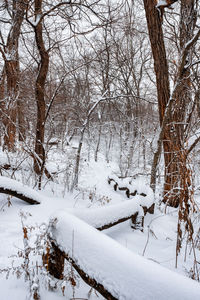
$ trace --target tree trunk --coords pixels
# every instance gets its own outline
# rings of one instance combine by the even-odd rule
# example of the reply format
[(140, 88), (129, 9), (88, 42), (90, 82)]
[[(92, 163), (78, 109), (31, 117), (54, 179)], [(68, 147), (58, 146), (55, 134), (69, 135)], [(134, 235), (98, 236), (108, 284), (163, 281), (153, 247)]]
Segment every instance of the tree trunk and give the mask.
[(17, 108), (18, 124), (18, 137), (19, 141), (23, 142), (24, 140), (25, 142), (26, 136), (25, 119), (24, 115), (23, 104), (23, 103), (21, 98), (18, 98), (17, 101)]
[[(4, 112), (4, 100), (5, 84), (5, 71), (3, 68), (0, 78), (0, 111), (3, 112)], [(0, 146), (2, 146), (2, 140), (3, 132), (1, 129), (0, 134)], [(1, 113), (1, 122), (4, 123), (4, 118), (5, 118), (4, 114)]]
[(5, 115), (4, 122), (5, 129), (4, 142), (4, 149), (7, 149), (9, 151), (13, 151), (15, 147), (16, 135), (16, 128), (17, 106), (17, 101), (19, 90), (19, 68), (18, 45), (21, 27), (24, 17), (25, 12), (27, 8), (27, 1), (13, 1), (13, 15), (12, 24), (7, 40), (7, 44), (5, 48), (4, 59), (5, 63), (6, 85), (4, 110), (4, 117)]
[[(179, 191), (182, 173), (182, 168), (185, 169), (186, 165), (182, 165), (186, 163), (183, 159), (184, 151), (184, 130), (186, 114), (186, 109), (191, 97), (190, 92), (190, 85), (189, 72), (185, 67), (189, 53), (185, 53), (185, 57), (180, 55), (179, 67), (174, 90), (170, 99), (169, 79), (169, 75), (165, 47), (162, 26), (162, 21), (160, 17), (159, 12), (156, 8), (157, 0), (152, 1), (144, 0), (144, 3), (149, 34), (154, 62), (154, 68), (156, 76), (157, 91), (159, 111), (160, 123), (162, 126), (162, 134), (160, 135), (159, 148), (154, 157), (154, 163), (152, 167), (153, 175), (151, 184), (155, 184), (155, 174), (158, 162), (158, 157), (161, 151), (160, 145), (163, 144), (165, 165), (164, 202), (171, 206), (177, 207), (179, 205), (180, 197)], [(180, 33), (180, 49), (183, 50), (187, 42), (192, 38), (195, 20), (194, 15), (194, 0), (183, 0), (181, 4)], [(169, 100), (173, 102), (170, 103), (170, 109), (167, 113), (167, 118), (165, 118), (166, 107)]]
[[(144, 5), (145, 9), (148, 28), (152, 52), (154, 60), (154, 68), (156, 76), (156, 81), (158, 102), (160, 125), (162, 126), (163, 121), (166, 107), (168, 103), (170, 98), (169, 75), (166, 53), (163, 34), (162, 27), (162, 21), (160, 17), (159, 12), (156, 8), (157, 1), (155, 0), (152, 1), (144, 0)], [(165, 175), (164, 196), (168, 196), (171, 186), (172, 178), (171, 161), (173, 161), (173, 154), (171, 144), (170, 129), (168, 125), (163, 128), (163, 133), (162, 140), (159, 145), (160, 146), (163, 142), (165, 165)], [(158, 149), (160, 150), (155, 153), (154, 164), (158, 163), (158, 156), (160, 156), (161, 148)], [(152, 167), (156, 170), (157, 166), (156, 164)], [(155, 179), (155, 173), (154, 175), (154, 181)]]
[[(187, 161), (185, 158), (185, 130), (186, 124), (187, 108), (191, 100), (191, 85), (190, 70), (185, 67), (191, 59), (192, 48), (185, 53), (185, 58), (180, 52), (178, 74), (176, 80), (176, 86), (174, 89), (173, 98), (175, 99), (174, 104), (172, 107), (171, 116), (171, 120), (166, 131), (170, 134), (167, 135), (170, 141), (171, 154), (169, 155), (168, 164), (166, 169), (164, 190), (165, 192), (164, 202), (168, 202), (169, 205), (177, 207), (181, 200), (181, 193), (180, 189), (187, 189), (186, 194), (189, 194), (188, 190), (189, 186), (186, 184), (182, 184), (185, 173), (189, 174), (187, 166)], [(185, 47), (186, 49), (186, 44), (192, 39), (195, 25), (196, 23), (196, 13), (194, 7), (194, 0), (181, 0), (180, 17), (180, 47), (181, 53)]]
[[(48, 52), (45, 48), (43, 37), (43, 26), (41, 20), (34, 28), (37, 47), (39, 52), (40, 58), (40, 64), (35, 86), (35, 97), (37, 105), (37, 120), (36, 129), (35, 150), (36, 156), (34, 156), (34, 170), (36, 174), (41, 176), (42, 174), (45, 161), (44, 139), (45, 127), (45, 84), (48, 71), (49, 61), (49, 56)], [(42, 14), (42, 0), (35, 0), (35, 19), (39, 18)], [(40, 163), (37, 163), (39, 159)]]
[(4, 119), (5, 134), (4, 135), (4, 143), (3, 150), (7, 149), (9, 151), (14, 151), (15, 147), (16, 133), (16, 113), (17, 115), (16, 107), (18, 92), (18, 85), (17, 81), (19, 70), (19, 66), (18, 61), (12, 60), (6, 60), (5, 63), (5, 67), (7, 82), (7, 88), (5, 100), (4, 112), (6, 117)]

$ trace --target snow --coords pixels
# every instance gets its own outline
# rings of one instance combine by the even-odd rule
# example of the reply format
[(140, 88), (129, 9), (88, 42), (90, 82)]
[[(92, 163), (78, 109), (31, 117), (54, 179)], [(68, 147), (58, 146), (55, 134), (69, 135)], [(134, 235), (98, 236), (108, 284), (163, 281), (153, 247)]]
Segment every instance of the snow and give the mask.
[(35, 21), (31, 21), (32, 26), (36, 27), (39, 23), (41, 20), (41, 14), (37, 14), (36, 20)]
[[(90, 254), (92, 260), (96, 261), (94, 266), (99, 267), (99, 276), (109, 268), (116, 268), (114, 274), (109, 275), (108, 285), (113, 288), (119, 278), (124, 285), (119, 287), (117, 291), (126, 287), (124, 281), (135, 286), (133, 299), (162, 300), (164, 292), (171, 299), (199, 299), (199, 285), (184, 277), (179, 275), (175, 278), (173, 273), (168, 271), (168, 269), (187, 275), (193, 264), (193, 257), (188, 255), (186, 263), (184, 259), (185, 246), (179, 257), (178, 269), (174, 269), (175, 261), (175, 252), (177, 221), (177, 210), (170, 210), (168, 214), (161, 213), (165, 207), (156, 208), (154, 215), (147, 214), (144, 219), (144, 231), (132, 230), (128, 221), (103, 231), (101, 235), (102, 239), (98, 238), (98, 244), (94, 248), (96, 230), (90, 226), (99, 227), (105, 222), (114, 221), (119, 217), (140, 209), (141, 201), (146, 201), (150, 196), (151, 191), (145, 178), (132, 179), (131, 186), (137, 187), (138, 191), (144, 192), (149, 195), (145, 197), (138, 195), (128, 199), (123, 191), (115, 191), (106, 179), (114, 174), (120, 174), (115, 163), (106, 164), (101, 155), (98, 162), (90, 161), (85, 161), (81, 171), (79, 185), (79, 189), (72, 194), (66, 192), (63, 198), (63, 186), (54, 182), (49, 182), (43, 191), (35, 191), (19, 182), (2, 177), (0, 182), (5, 184), (9, 188), (15, 188), (24, 193), (28, 191), (31, 198), (35, 192), (41, 205), (29, 205), (23, 201), (11, 198), (11, 206), (7, 207), (7, 195), (0, 195), (0, 241), (0, 278), (1, 300), (16, 299), (25, 299), (29, 291), (29, 283), (25, 282), (23, 277), (17, 279), (15, 275), (10, 274), (7, 280), (1, 270), (10, 266), (12, 271), (12, 261), (16, 267), (23, 263), (23, 258), (19, 258), (17, 253), (24, 249), (22, 227), (20, 213), (26, 214), (27, 218), (24, 222), (25, 226), (34, 227), (43, 223), (48, 223), (50, 215), (55, 216), (63, 215), (63, 225), (78, 218), (83, 226), (82, 236), (77, 244), (78, 233), (74, 234), (75, 250), (80, 247), (81, 251)], [(48, 292), (40, 276), (40, 290), (41, 300), (53, 300), (64, 299), (59, 289), (52, 293)], [(73, 298), (79, 298), (88, 299), (88, 292), (90, 288), (81, 280), (77, 280), (77, 284)], [(70, 284), (66, 281), (65, 299), (70, 299), (73, 295)], [(63, 242), (66, 238), (67, 232), (71, 232), (75, 227), (67, 225), (63, 230)], [(60, 159), (60, 165), (64, 164), (64, 159), (57, 151), (51, 163), (57, 162), (56, 154)], [(96, 295), (93, 291), (90, 300), (97, 299)], [(83, 256), (82, 260), (89, 269), (88, 262)], [(129, 184), (130, 178), (123, 180), (123, 184)], [(37, 233), (34, 229), (31, 234), (34, 238)], [(145, 257), (141, 258), (146, 244)], [(120, 256), (119, 252), (124, 254), (124, 261)], [(199, 251), (197, 250), (197, 259), (199, 262)], [(66, 213), (70, 220), (65, 220)], [(89, 235), (85, 234), (86, 226)], [(176, 284), (170, 281), (173, 277)], [(56, 214), (57, 209), (63, 211)], [(98, 299), (102, 300), (102, 296), (98, 295)], [(16, 178), (20, 179), (16, 171)], [(127, 273), (125, 277), (125, 270), (131, 274)], [(115, 273), (121, 273), (118, 277)], [(29, 256), (31, 262), (33, 257)], [(143, 287), (143, 296), (141, 290)], [(114, 262), (117, 258), (118, 262)], [(25, 172), (24, 177), (26, 182)], [(181, 293), (182, 286), (184, 287)]]
[(198, 30), (194, 36), (193, 35), (192, 39), (189, 40), (185, 45), (185, 49), (186, 49), (190, 48), (192, 44), (196, 41), (200, 34), (200, 29), (198, 29)]
[[(150, 185), (145, 184), (144, 179), (145, 178), (136, 178), (138, 179), (128, 178), (122, 179), (118, 177), (115, 175), (111, 175), (107, 178), (110, 179), (114, 179), (112, 180), (111, 180), (110, 184), (113, 188), (116, 183), (117, 183), (117, 190), (119, 190), (119, 188), (126, 187), (128, 188), (130, 193), (134, 193), (135, 191), (136, 195), (136, 196), (131, 196), (130, 195), (130, 199), (135, 199), (135, 197), (137, 196), (137, 198), (140, 199), (140, 204), (143, 206), (150, 207), (154, 202), (154, 195), (152, 189), (148, 186)], [(147, 196), (141, 196), (141, 194), (145, 194)]]
[(166, 0), (159, 0), (156, 6), (157, 7), (164, 6), (168, 5)]
[(133, 300), (160, 299), (164, 300), (172, 299), (197, 300), (200, 296), (200, 285), (196, 282), (184, 277), (142, 257), (133, 253), (110, 238), (76, 217), (64, 212), (58, 212), (51, 217), (51, 225), (50, 233), (52, 238), (56, 240), (58, 246), (70, 256), (77, 264), (83, 270), (92, 278), (103, 285), (115, 297), (120, 300)]
[(115, 222), (120, 219), (131, 216), (137, 212), (139, 212), (139, 216), (143, 216), (144, 215), (143, 210), (140, 204), (140, 198), (138, 198), (130, 201), (128, 200), (119, 204), (112, 205), (105, 207), (94, 209), (76, 209), (70, 210), (71, 213), (77, 217), (78, 217), (86, 222), (96, 228), (99, 228), (106, 224), (114, 223)]
[[(141, 205), (142, 199), (144, 197), (138, 197), (133, 200), (124, 202), (117, 204), (105, 207), (94, 209), (66, 209), (71, 213), (82, 219), (88, 223), (96, 228), (98, 228), (106, 224), (113, 223), (120, 219), (131, 216), (137, 212), (138, 212), (140, 216), (143, 216), (143, 211)], [(3, 187), (5, 189), (9, 189), (15, 191), (40, 202), (44, 202), (49, 200), (48, 198), (42, 195), (38, 192), (29, 187), (24, 185), (17, 181), (6, 177), (0, 176), (0, 187)]]
[(44, 196), (43, 196), (38, 192), (27, 186), (15, 180), (8, 178), (4, 176), (0, 176), (0, 187), (4, 189), (10, 189), (11, 191), (15, 191), (23, 195), (39, 202), (41, 202), (43, 199), (44, 201)]

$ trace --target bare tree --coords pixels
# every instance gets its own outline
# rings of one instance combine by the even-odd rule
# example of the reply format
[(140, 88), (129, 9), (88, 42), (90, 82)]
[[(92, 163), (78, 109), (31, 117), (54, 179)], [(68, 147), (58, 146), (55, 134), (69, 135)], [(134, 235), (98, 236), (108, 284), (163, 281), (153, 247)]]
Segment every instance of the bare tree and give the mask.
[(4, 74), (1, 86), (5, 84), (4, 92), (2, 89), (1, 98), (4, 98), (4, 103), (2, 108), (3, 112), (3, 122), (5, 127), (4, 142), (4, 149), (7, 149), (9, 151), (13, 151), (15, 146), (16, 136), (17, 105), (20, 106), (18, 99), (19, 91), (19, 56), (18, 52), (19, 38), (20, 36), (22, 23), (24, 19), (24, 15), (28, 5), (28, 1), (19, 1), (13, 0), (11, 4), (6, 1), (3, 2), (5, 13), (9, 16), (7, 20), (3, 20), (9, 24), (10, 24), (10, 27), (6, 43), (4, 41), (3, 37), (3, 33), (0, 34), (1, 42), (0, 51), (4, 60), (4, 67), (3, 74)]
[(176, 77), (174, 87), (171, 94), (169, 84), (169, 71), (163, 33), (162, 26), (162, 19), (159, 14), (157, 1), (148, 1), (144, 0), (149, 35), (154, 61), (154, 68), (156, 76), (157, 90), (161, 129), (160, 138), (158, 142), (158, 151), (155, 153), (153, 166), (152, 187), (155, 183), (155, 173), (161, 150), (161, 144), (163, 143), (165, 163), (164, 203), (177, 207), (180, 202), (180, 189), (185, 189), (187, 194), (190, 183), (184, 184), (184, 186), (180, 186), (183, 174), (187, 168), (186, 164), (185, 147), (185, 129), (187, 129), (186, 122), (188, 113), (187, 106), (191, 102), (190, 67), (190, 63), (192, 58), (193, 48), (200, 35), (200, 30), (196, 30), (196, 9), (195, 5), (199, 5), (194, 1), (181, 1), (180, 28), (179, 44), (180, 50)]

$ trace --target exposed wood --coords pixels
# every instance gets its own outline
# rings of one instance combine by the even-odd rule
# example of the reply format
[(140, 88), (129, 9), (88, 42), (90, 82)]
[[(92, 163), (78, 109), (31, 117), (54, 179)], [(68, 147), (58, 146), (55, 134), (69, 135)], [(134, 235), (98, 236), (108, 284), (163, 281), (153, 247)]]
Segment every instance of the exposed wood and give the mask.
[(95, 229), (97, 229), (101, 231), (112, 227), (126, 221), (130, 219), (132, 220), (132, 225), (136, 224), (136, 220), (138, 215), (138, 213), (137, 211), (134, 215), (128, 216), (120, 219), (112, 223), (109, 223)]
[[(171, 162), (173, 159), (174, 152), (172, 147), (170, 131), (171, 127), (166, 125), (169, 123), (163, 125), (163, 121), (168, 121), (168, 118), (164, 118), (165, 114), (165, 111), (170, 99), (169, 72), (168, 66), (165, 46), (163, 33), (162, 26), (162, 20), (156, 7), (157, 1), (155, 0), (151, 1), (143, 0), (145, 9), (150, 42), (154, 61), (154, 68), (156, 76), (156, 82), (158, 102), (160, 122), (162, 135), (158, 141), (158, 150), (155, 152), (153, 161), (151, 179), (151, 185), (155, 191), (156, 179), (156, 173), (162, 147), (161, 148), (162, 144), (164, 149), (165, 169), (165, 176), (164, 195), (168, 195), (171, 188), (171, 184), (172, 180), (171, 176), (172, 172), (171, 167)], [(169, 110), (169, 115), (171, 114), (171, 110)]]
[(51, 241), (52, 250), (50, 255), (48, 269), (50, 274), (56, 278), (58, 279), (62, 279), (63, 278), (64, 268), (64, 258), (68, 260), (72, 265), (73, 267), (84, 281), (87, 284), (93, 288), (101, 294), (105, 299), (110, 300), (117, 300), (117, 298), (112, 295), (103, 285), (99, 283), (94, 279), (88, 276), (88, 275), (85, 271), (81, 269), (77, 262), (72, 258), (67, 255), (66, 253), (61, 251), (56, 245), (55, 241)]
[(138, 229), (143, 232), (144, 220), (144, 216), (139, 216), (138, 212), (136, 212), (132, 217), (132, 219), (131, 217), (132, 223), (131, 228), (135, 230), (139, 230)]
[(53, 241), (51, 241), (51, 246), (50, 253), (43, 255), (43, 263), (45, 262), (46, 267), (50, 274), (54, 277), (61, 280), (62, 278), (63, 280), (64, 266), (64, 260), (66, 255), (59, 249)]
[(94, 279), (88, 276), (86, 272), (80, 268), (78, 264), (71, 258), (67, 255), (65, 253), (65, 258), (71, 263), (74, 268), (78, 273), (80, 276), (85, 282), (85, 283), (89, 285), (100, 293), (105, 299), (110, 300), (119, 300), (111, 294), (103, 285), (99, 283)]
[[(49, 238), (50, 244), (50, 250), (48, 249), (47, 253), (43, 253), (43, 263), (46, 268), (52, 276), (58, 279), (63, 279), (64, 273), (64, 259), (66, 259), (72, 264), (73, 268), (77, 271), (80, 276), (85, 282), (85, 283), (89, 285), (96, 290), (104, 297), (109, 300), (117, 300), (117, 298), (112, 295), (103, 285), (99, 283), (94, 279), (88, 276), (88, 275), (84, 270), (80, 268), (79, 264), (74, 259), (64, 252), (60, 250), (58, 246), (56, 245), (56, 241), (52, 240), (50, 236)], [(132, 225), (130, 226), (134, 229), (141, 229), (142, 231), (143, 227), (144, 217), (139, 217), (138, 219), (139, 214), (137, 211), (136, 213), (128, 217), (119, 219), (118, 221), (112, 223), (106, 224), (104, 226), (97, 228), (96, 229), (101, 231), (126, 221), (129, 219), (133, 220), (132, 221)]]
[(12, 196), (13, 196), (22, 200), (32, 205), (35, 204), (40, 204), (40, 202), (38, 202), (38, 201), (26, 196), (21, 193), (18, 192), (11, 189), (5, 188), (1, 186), (0, 189), (0, 193), (6, 194)]
[(154, 202), (147, 210), (149, 214), (154, 214), (155, 204)]

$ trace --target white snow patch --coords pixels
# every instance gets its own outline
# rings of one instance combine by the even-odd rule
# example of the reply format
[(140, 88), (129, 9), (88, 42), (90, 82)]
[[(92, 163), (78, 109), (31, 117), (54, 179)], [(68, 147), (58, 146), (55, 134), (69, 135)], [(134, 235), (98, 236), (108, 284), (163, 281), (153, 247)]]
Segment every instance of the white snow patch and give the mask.
[(157, 7), (164, 6), (168, 5), (167, 1), (165, 0), (159, 0), (156, 6)]
[(130, 201), (122, 202), (123, 203), (108, 206), (94, 209), (74, 209), (70, 211), (72, 214), (78, 217), (96, 228), (100, 228), (104, 225), (116, 222), (120, 219), (132, 216), (134, 213), (138, 212), (140, 217), (144, 215), (143, 210), (140, 204), (140, 199), (138, 198)]

